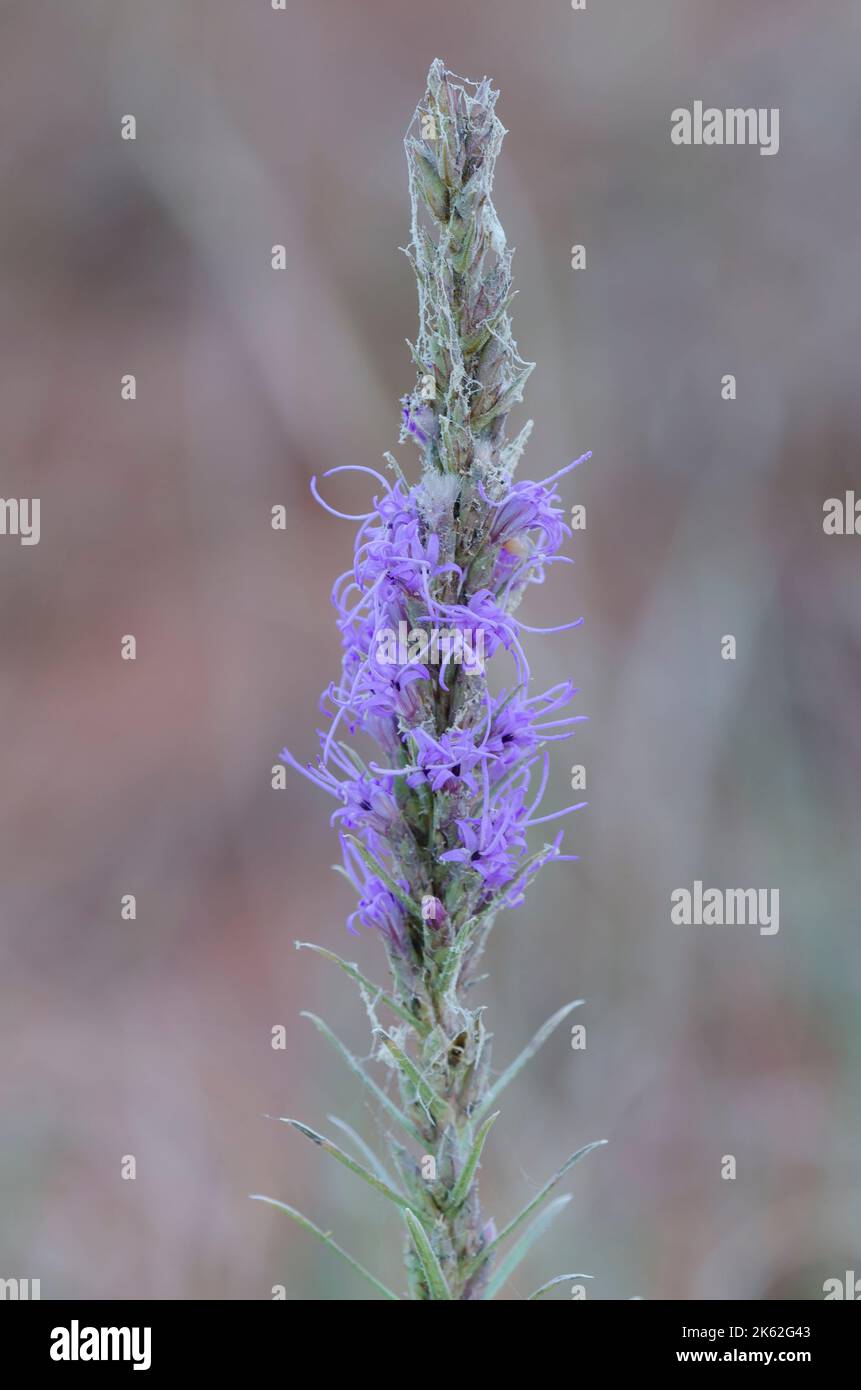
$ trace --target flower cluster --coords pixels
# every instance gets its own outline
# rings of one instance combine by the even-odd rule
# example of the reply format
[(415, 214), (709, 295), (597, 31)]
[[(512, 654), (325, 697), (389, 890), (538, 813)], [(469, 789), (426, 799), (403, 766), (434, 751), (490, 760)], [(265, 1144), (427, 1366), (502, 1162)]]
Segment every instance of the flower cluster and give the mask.
[[(414, 487), (356, 465), (380, 484), (370, 511), (357, 517), (335, 510), (312, 482), (313, 495), (334, 515), (359, 522), (352, 567), (335, 582), (332, 598), (343, 642), (341, 675), (325, 692), (320, 707), (328, 719), (316, 765), (300, 766), (287, 748), (281, 756), (340, 802), (331, 819), (340, 827), (344, 869), (360, 896), (348, 926), (379, 927), (392, 947), (410, 950), (409, 900), (416, 906), (416, 889), (439, 905), (426, 920), (432, 931), (444, 920), (456, 930), (467, 918), (522, 904), (525, 887), (546, 862), (574, 858), (561, 852), (562, 831), (543, 847), (529, 851), (529, 828), (564, 817), (586, 803), (540, 814), (548, 775), (547, 743), (570, 737), (581, 715), (563, 714), (577, 691), (567, 681), (538, 696), (529, 694), (530, 670), (521, 641), (522, 631), (562, 631), (578, 623), (547, 629), (527, 628), (513, 612), (527, 584), (540, 583), (569, 531), (554, 483), (579, 461), (542, 482), (517, 482), (491, 497), (481, 480), (475, 487), (454, 475), (428, 474)], [(400, 624), (482, 634), (489, 657), (501, 648), (511, 656), (515, 683), (493, 695), (485, 678), (477, 681), (443, 660), (395, 664), (380, 659), (379, 634)], [(382, 757), (365, 762), (344, 736), (366, 734), (382, 749)], [(458, 518), (467, 489), (473, 524), (468, 547), (458, 546)]]

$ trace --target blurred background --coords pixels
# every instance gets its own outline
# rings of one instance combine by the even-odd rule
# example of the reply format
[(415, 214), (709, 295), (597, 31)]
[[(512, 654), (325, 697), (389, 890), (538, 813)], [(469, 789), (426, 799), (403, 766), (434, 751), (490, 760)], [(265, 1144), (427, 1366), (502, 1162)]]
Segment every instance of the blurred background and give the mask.
[[(265, 0), (6, 0), (0, 7), (0, 426), (3, 496), (41, 498), (41, 543), (0, 540), (2, 831), (0, 1277), (40, 1278), (43, 1298), (261, 1299), (282, 1283), (290, 1300), (365, 1298), (366, 1287), (285, 1216), (246, 1199), (258, 1191), (296, 1204), (388, 1282), (402, 1288), (399, 1218), (272, 1116), (291, 1114), (327, 1131), (330, 1112), (373, 1136), (364, 1098), (300, 1009), (322, 1014), (360, 1057), (369, 1051), (367, 1020), (348, 980), (292, 941), (312, 938), (382, 976), (381, 943), (345, 934), (350, 892), (334, 873), (329, 800), (297, 776), (276, 792), (270, 772), (285, 741), (302, 760), (314, 753), (318, 696), (339, 662), (329, 586), (349, 561), (352, 529), (312, 503), (309, 477), (346, 462), (377, 466), (388, 448), (415, 474), (411, 445), (398, 448), (399, 398), (415, 381), (406, 345), (416, 326), (402, 137), (436, 55), (464, 77), (493, 77), (506, 137), (494, 197), (516, 255), (515, 336), (536, 370), (511, 427), (536, 419), (520, 476), (542, 478), (591, 447), (595, 457), (562, 482), (565, 503), (587, 506), (587, 528), (522, 617), (541, 625), (586, 615), (581, 630), (530, 642), (536, 689), (573, 675), (589, 722), (555, 752), (548, 805), (570, 802), (570, 764), (586, 765), (590, 806), (566, 831), (579, 863), (548, 869), (523, 908), (498, 919), (483, 989), (499, 1069), (567, 999), (585, 997), (586, 1051), (572, 1051), (565, 1025), (509, 1092), (481, 1173), (486, 1210), (505, 1221), (577, 1145), (610, 1139), (566, 1180), (575, 1200), (507, 1287), (514, 1299), (563, 1269), (593, 1273), (588, 1298), (822, 1298), (822, 1280), (861, 1267), (859, 845), (861, 539), (823, 535), (822, 502), (861, 484), (858, 284), (861, 12), (854, 0), (594, 0), (579, 14), (565, 0), (293, 1), (279, 14)], [(780, 932), (671, 926), (668, 895), (699, 878), (708, 886), (779, 888)], [(669, 112), (692, 103), (780, 108), (780, 150), (673, 147)], [(342, 475), (331, 498), (361, 511), (370, 481)], [(122, 374), (137, 375), (137, 401), (120, 399)], [(272, 244), (287, 246), (287, 271), (270, 269)], [(123, 635), (137, 636), (137, 661), (120, 660)], [(738, 400), (721, 400), (723, 374), (737, 376)], [(720, 659), (722, 635), (737, 637), (737, 661)], [(587, 269), (571, 271), (572, 244), (586, 245)], [(119, 138), (123, 115), (136, 115), (137, 141)], [(122, 1156), (136, 1156), (137, 1180), (121, 1180)], [(274, 505), (287, 507), (286, 532), (269, 525)], [(737, 1157), (737, 1181), (720, 1178), (726, 1154)], [(138, 917), (122, 920), (121, 896), (132, 893)]]

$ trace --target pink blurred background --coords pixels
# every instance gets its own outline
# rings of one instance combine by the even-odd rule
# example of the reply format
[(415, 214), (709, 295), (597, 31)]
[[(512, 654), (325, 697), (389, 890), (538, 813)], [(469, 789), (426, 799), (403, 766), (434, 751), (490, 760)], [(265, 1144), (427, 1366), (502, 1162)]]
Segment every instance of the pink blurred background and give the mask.
[[(573, 675), (591, 722), (555, 754), (550, 798), (567, 799), (571, 762), (586, 764), (590, 807), (567, 832), (580, 863), (549, 869), (523, 909), (497, 922), (483, 988), (500, 1068), (559, 1005), (583, 995), (587, 1050), (572, 1052), (564, 1028), (509, 1092), (481, 1172), (486, 1209), (504, 1221), (580, 1143), (611, 1140), (567, 1179), (575, 1200), (507, 1288), (517, 1298), (565, 1268), (592, 1272), (589, 1298), (821, 1298), (823, 1280), (859, 1264), (859, 797), (861, 662), (860, 539), (822, 534), (823, 500), (861, 486), (858, 281), (861, 13), (852, 0), (618, 0), (573, 13), (565, 0), (435, 0), (434, 4), (294, 0), (279, 14), (265, 0), (29, 0), (0, 10), (0, 308), (3, 495), (41, 497), (40, 545), (0, 539), (3, 739), (0, 1276), (41, 1278), (43, 1297), (243, 1298), (356, 1299), (365, 1287), (284, 1216), (246, 1199), (259, 1190), (298, 1205), (385, 1280), (401, 1287), (399, 1219), (271, 1115), (293, 1114), (326, 1131), (329, 1112), (373, 1135), (362, 1095), (299, 1010), (321, 1013), (359, 1056), (369, 1053), (368, 1023), (348, 981), (292, 941), (312, 938), (382, 975), (380, 943), (347, 937), (348, 888), (334, 873), (328, 801), (296, 776), (281, 793), (269, 781), (281, 745), (312, 755), (318, 698), (339, 661), (328, 588), (348, 562), (352, 532), (310, 500), (309, 477), (346, 461), (375, 466), (397, 442), (400, 397), (415, 381), (405, 343), (416, 324), (402, 137), (434, 56), (469, 78), (493, 77), (507, 129), (494, 196), (516, 256), (515, 331), (523, 356), (538, 363), (518, 419), (537, 422), (521, 476), (543, 477), (590, 447), (595, 457), (564, 483), (565, 502), (587, 505), (588, 529), (522, 616), (535, 624), (587, 617), (579, 632), (531, 639), (537, 687)], [(669, 112), (698, 98), (714, 105), (780, 107), (781, 150), (673, 148)], [(671, 926), (668, 894), (698, 878), (713, 886), (780, 888), (780, 933)], [(338, 478), (337, 502), (348, 510), (368, 496), (364, 481)], [(120, 376), (137, 375), (137, 401), (120, 400)], [(738, 661), (720, 660), (722, 634), (737, 636)], [(571, 244), (587, 246), (587, 270), (570, 270)], [(724, 372), (738, 377), (737, 402), (719, 396)], [(269, 268), (273, 243), (287, 246), (287, 271)], [(137, 662), (119, 659), (125, 633), (137, 636)], [(136, 115), (137, 141), (119, 139), (123, 114)], [(722, 1155), (737, 1156), (737, 1181), (720, 1179)], [(277, 503), (289, 510), (285, 534), (268, 524)], [(125, 893), (137, 895), (137, 920), (120, 919)], [(136, 1156), (137, 1180), (120, 1179), (124, 1154)], [(287, 1027), (286, 1051), (269, 1045), (276, 1024)]]

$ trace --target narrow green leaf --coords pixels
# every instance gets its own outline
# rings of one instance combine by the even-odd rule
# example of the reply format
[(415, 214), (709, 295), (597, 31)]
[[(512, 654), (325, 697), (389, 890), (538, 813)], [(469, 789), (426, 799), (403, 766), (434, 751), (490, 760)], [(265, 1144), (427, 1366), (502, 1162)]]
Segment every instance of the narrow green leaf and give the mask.
[(488, 407), (479, 417), (472, 420), (473, 429), (478, 430), (486, 428), (498, 415), (508, 412), (514, 404), (522, 400), (523, 389), (527, 380), (533, 369), (534, 364), (529, 363), (523, 368), (505, 390), (503, 390), (495, 402)]
[(290, 1125), (314, 1143), (332, 1155), (339, 1162), (397, 1205), (410, 1209), (408, 1200), (384, 1182), (332, 1142), (301, 1122), (285, 1117), (279, 1117), (281, 1121)]
[(545, 1283), (532, 1293), (528, 1297), (525, 1301), (531, 1301), (539, 1299), (554, 1286), (576, 1279), (590, 1279), (594, 1276), (580, 1273), (572, 1273), (557, 1276)]
[(346, 833), (343, 838), (353, 845), (366, 865), (374, 875), (380, 879), (393, 894), (418, 921), (422, 921), (421, 908), (404, 891), (394, 880), (387, 871), (355, 836)]
[(474, 1273), (496, 1249), (504, 1241), (520, 1227), (544, 1200), (550, 1192), (565, 1175), (578, 1161), (596, 1148), (606, 1145), (607, 1140), (599, 1140), (589, 1144), (576, 1151), (548, 1181), (536, 1195), (500, 1233), (468, 1266), (468, 1273)]
[(397, 1183), (370, 1146), (349, 1124), (334, 1115), (328, 1115), (327, 1119), (347, 1136), (355, 1146), (368, 1164), (371, 1169), (381, 1180), (391, 1187), (396, 1188)]
[(483, 914), (471, 918), (462, 926), (449, 952), (440, 976), (438, 991), (442, 996), (448, 995), (450, 988), (454, 985), (467, 948), (471, 941), (479, 924), (483, 919)]
[(394, 1058), (403, 1076), (415, 1090), (420, 1102), (437, 1124), (444, 1124), (450, 1117), (450, 1107), (433, 1089), (421, 1074), (413, 1062), (383, 1029), (375, 1030)]
[(420, 1221), (409, 1210), (404, 1214), (431, 1296), (434, 1301), (452, 1300), (452, 1296), (437, 1257), (432, 1248), (426, 1233)]
[(485, 1299), (493, 1299), (529, 1251), (534, 1243), (540, 1238), (571, 1200), (571, 1194), (564, 1194), (556, 1199), (540, 1212), (494, 1271), (487, 1286)]
[(332, 1239), (331, 1234), (323, 1231), (297, 1210), (287, 1204), (264, 1195), (252, 1194), (250, 1200), (260, 1201), (287, 1213), (293, 1220), (341, 1257), (351, 1268), (363, 1277), (388, 1300), (400, 1301), (399, 1296), (390, 1290)]
[[(400, 481), (404, 484), (405, 490), (409, 490), (410, 485), (397, 459), (388, 451), (384, 451), (383, 456), (389, 466), (397, 475)], [(424, 369), (421, 359), (417, 357), (417, 363)], [(415, 355), (415, 350), (410, 344), (412, 353)]]
[(428, 1203), (428, 1192), (427, 1183), (421, 1178), (419, 1166), (413, 1156), (392, 1134), (388, 1132), (386, 1139), (396, 1166), (403, 1187), (410, 1198), (414, 1211), (422, 1211)]
[(314, 943), (295, 941), (296, 949), (310, 949), (319, 955), (334, 962), (351, 978), (368, 991), (372, 998), (373, 1004), (382, 1003), (423, 1036), (428, 1030), (427, 1025), (419, 1022), (411, 1014), (380, 987), (376, 985), (360, 972), (356, 964), (345, 961), (335, 953)]
[(431, 160), (415, 139), (409, 142), (413, 155), (413, 166), (421, 193), (437, 221), (444, 222), (448, 216), (449, 204), (448, 191), (440, 178), (435, 162)]
[(386, 1093), (368, 1074), (357, 1060), (337, 1037), (324, 1021), (307, 1011), (302, 1011), (301, 1016), (310, 1019), (318, 1029), (339, 1053), (353, 1073), (371, 1093), (390, 1117), (412, 1138), (419, 1143), (423, 1142), (420, 1133), (412, 1122), (398, 1107)]
[(465, 223), (466, 230), (461, 244), (457, 250), (453, 250), (451, 257), (452, 268), (461, 275), (466, 269), (472, 257), (477, 229), (476, 222), (473, 220)]
[(449, 1199), (448, 1206), (449, 1211), (456, 1211), (467, 1197), (489, 1131), (500, 1112), (497, 1111), (486, 1119), (479, 1130), (465, 1164), (453, 1189)]
[(518, 1056), (490, 1088), (481, 1104), (476, 1111), (474, 1118), (479, 1119), (489, 1110), (502, 1091), (540, 1049), (556, 1028), (574, 1009), (584, 1003), (583, 999), (570, 1002), (548, 1019)]

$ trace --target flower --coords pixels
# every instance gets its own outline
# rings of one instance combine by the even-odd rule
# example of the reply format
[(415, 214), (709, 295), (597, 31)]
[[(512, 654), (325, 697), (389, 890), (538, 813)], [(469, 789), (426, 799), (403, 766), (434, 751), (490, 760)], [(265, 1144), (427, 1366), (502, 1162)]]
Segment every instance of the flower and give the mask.
[[(561, 858), (560, 840), (530, 855), (527, 830), (580, 807), (537, 816), (546, 786), (546, 764), (538, 793), (530, 802), (530, 786), (546, 744), (571, 737), (582, 715), (560, 715), (577, 693), (571, 682), (562, 682), (540, 695), (529, 695), (530, 671), (519, 633), (529, 630), (513, 615), (510, 581), (497, 593), (485, 585), (471, 588), (470, 574), (483, 553), (527, 535), (540, 544), (542, 562), (550, 561), (569, 530), (561, 521), (557, 493), (545, 483), (517, 482), (492, 502), (479, 486), (478, 550), (471, 567), (444, 557), (452, 552), (446, 530), (461, 484), (438, 484), (430, 474), (413, 487), (372, 474), (382, 485), (356, 533), (353, 565), (334, 585), (333, 598), (343, 642), (341, 677), (329, 685), (321, 705), (331, 720), (316, 768), (301, 768), (286, 748), (284, 759), (343, 803), (331, 820), (363, 835), (406, 892), (409, 880), (393, 846), (408, 837), (430, 878), (449, 865), (451, 881), (469, 870), (482, 884), (473, 906), (520, 905), (523, 891), (505, 892), (529, 862), (529, 879), (546, 863)], [(440, 624), (450, 633), (482, 634), (487, 659), (504, 649), (513, 657), (518, 684), (492, 698), (483, 678), (478, 695), (451, 714), (456, 668), (424, 662), (394, 662), (383, 653), (378, 635), (401, 625)], [(349, 920), (379, 926), (390, 941), (404, 942), (403, 909), (381, 878), (357, 873), (354, 850), (349, 846), (344, 866), (360, 894), (360, 904)], [(394, 762), (386, 767), (372, 760), (368, 768), (334, 736), (340, 727), (372, 735)], [(442, 846), (434, 861), (417, 841), (428, 816), (425, 804), (399, 805), (397, 783), (408, 793), (425, 793), (438, 801), (432, 819)], [(440, 701), (449, 696), (449, 723), (439, 728)], [(445, 886), (439, 895), (444, 911), (450, 915)]]
[(418, 401), (412, 396), (407, 396), (402, 399), (402, 432), (404, 437), (410, 436), (414, 438), (419, 445), (424, 446), (428, 443), (433, 429), (434, 417), (433, 409), (419, 397)]

